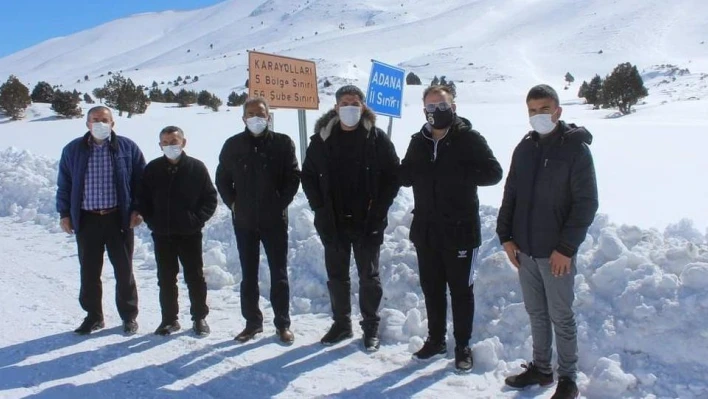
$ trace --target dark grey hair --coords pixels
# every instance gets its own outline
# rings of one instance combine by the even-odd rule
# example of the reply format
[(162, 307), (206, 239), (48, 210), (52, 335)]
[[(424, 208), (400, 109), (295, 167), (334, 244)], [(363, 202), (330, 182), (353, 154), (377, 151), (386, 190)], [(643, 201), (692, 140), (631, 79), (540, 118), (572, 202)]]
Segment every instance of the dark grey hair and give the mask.
[(91, 121), (90, 120), (91, 115), (95, 112), (106, 110), (112, 115), (112, 112), (110, 108), (106, 106), (100, 105), (99, 106), (95, 106), (90, 109), (89, 110), (87, 114), (87, 121)]
[(527, 104), (530, 100), (547, 99), (552, 99), (557, 107), (559, 104), (559, 98), (557, 92), (550, 86), (546, 84), (541, 84), (535, 86), (531, 88), (527, 95), (526, 100)]
[(265, 98), (261, 97), (251, 97), (247, 99), (243, 106), (243, 114), (245, 117), (247, 110), (247, 109), (250, 105), (257, 104), (261, 104), (265, 107), (267, 115), (268, 114), (270, 114), (269, 110), (269, 106)]
[(183, 139), (185, 136), (183, 131), (180, 127), (170, 125), (164, 128), (160, 131), (159, 135), (160, 139), (164, 134), (171, 134), (175, 133), (182, 137)]
[(357, 95), (363, 103), (365, 100), (365, 96), (361, 89), (353, 85), (345, 85), (338, 89), (335, 94), (335, 99), (338, 104), (343, 96), (348, 95)]

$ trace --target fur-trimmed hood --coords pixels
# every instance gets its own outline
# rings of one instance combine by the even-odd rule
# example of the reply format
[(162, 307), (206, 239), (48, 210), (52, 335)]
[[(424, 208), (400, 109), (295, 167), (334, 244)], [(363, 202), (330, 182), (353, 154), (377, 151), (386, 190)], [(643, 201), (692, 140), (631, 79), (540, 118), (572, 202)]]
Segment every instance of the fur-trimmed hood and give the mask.
[[(315, 135), (319, 135), (323, 141), (326, 141), (331, 135), (333, 128), (340, 120), (335, 109), (331, 109), (318, 119), (315, 125), (314, 131)], [(367, 131), (370, 132), (374, 126), (375, 128), (376, 116), (370, 109), (364, 107), (361, 116), (360, 122)]]

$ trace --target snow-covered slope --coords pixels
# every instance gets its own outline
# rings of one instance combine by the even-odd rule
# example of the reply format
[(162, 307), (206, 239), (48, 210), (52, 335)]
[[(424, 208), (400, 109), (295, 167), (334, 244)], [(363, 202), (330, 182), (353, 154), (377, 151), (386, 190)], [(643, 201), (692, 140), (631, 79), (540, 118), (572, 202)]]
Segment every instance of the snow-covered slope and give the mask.
[[(322, 90), (322, 110), (307, 113), (310, 132), (318, 115), (332, 105), (332, 92), (344, 81), (366, 86), (371, 58), (405, 67), (428, 82), (437, 74), (453, 79), (459, 91), (458, 108), (485, 136), (506, 170), (514, 146), (529, 128), (523, 98), (530, 85), (544, 81), (562, 89), (565, 72), (572, 72), (577, 82), (561, 93), (565, 119), (585, 126), (596, 136), (592, 147), (599, 179), (601, 211), (581, 251), (576, 286), (580, 349), (580, 387), (587, 398), (707, 398), (705, 371), (708, 366), (708, 306), (707, 185), (699, 183), (701, 172), (708, 169), (708, 77), (708, 2), (639, 0), (439, 0), (356, 0), (231, 0), (198, 11), (143, 14), (116, 21), (68, 37), (58, 38), (0, 59), (0, 78), (13, 73), (31, 85), (41, 80), (86, 92), (100, 86), (110, 72), (121, 72), (143, 85), (164, 81), (163, 88), (179, 76), (198, 75), (200, 80), (185, 87), (212, 90), (223, 98), (232, 90), (244, 90), (248, 49), (316, 60), (319, 78), (328, 77), (336, 86)], [(269, 336), (241, 348), (230, 340), (243, 326), (238, 302), (239, 264), (227, 210), (221, 206), (205, 231), (205, 250), (213, 335), (201, 341), (184, 334), (165, 340), (149, 335), (159, 320), (155, 266), (148, 231), (139, 228), (135, 259), (141, 299), (141, 335), (125, 339), (112, 328), (84, 341), (66, 333), (79, 321), (77, 262), (74, 241), (59, 232), (54, 205), (56, 161), (64, 144), (85, 131), (84, 120), (58, 120), (45, 104), (34, 104), (19, 123), (0, 117), (0, 294), (0, 317), (9, 327), (0, 332), (0, 396), (5, 397), (409, 397), (549, 397), (550, 391), (519, 393), (505, 391), (502, 379), (531, 356), (528, 320), (521, 301), (516, 273), (505, 259), (492, 232), (502, 186), (481, 189), (484, 243), (476, 277), (475, 372), (467, 377), (450, 374), (450, 358), (427, 364), (410, 363), (410, 352), (420, 346), (425, 335), (425, 309), (418, 281), (416, 254), (407, 237), (413, 198), (403, 189), (393, 205), (381, 258), (385, 298), (382, 308), (384, 347), (373, 357), (360, 351), (357, 340), (324, 351), (317, 342), (330, 323), (322, 251), (305, 198), (300, 193), (290, 208), (290, 267), (293, 326), (298, 337), (294, 348), (281, 348)], [(215, 113), (196, 107), (180, 109), (168, 104), (152, 104), (145, 115), (117, 119), (116, 131), (135, 140), (149, 159), (159, 156), (156, 133), (168, 123), (183, 127), (188, 135), (187, 151), (206, 163), (213, 174), (224, 139), (242, 129), (239, 109)], [(651, 93), (632, 115), (616, 119), (610, 110), (591, 110), (574, 98), (580, 81), (609, 73), (616, 64), (627, 61), (637, 64)], [(410, 135), (422, 125), (421, 87), (405, 87), (403, 118), (394, 123), (393, 139), (400, 156), (405, 152)], [(111, 327), (119, 323), (111, 302), (113, 281), (110, 266), (104, 268), (106, 318)], [(295, 111), (276, 110), (275, 127), (297, 139)], [(262, 258), (261, 292), (268, 292), (268, 272)], [(186, 286), (180, 285), (182, 309), (186, 310)]]
[[(143, 14), (115, 21), (66, 37), (53, 39), (0, 60), (0, 77), (13, 73), (32, 83), (43, 80), (87, 90), (98, 86), (108, 72), (120, 71), (142, 84), (174, 80), (178, 76), (199, 75), (198, 88), (207, 88), (223, 95), (244, 83), (247, 76), (246, 51), (250, 49), (317, 60), (319, 76), (335, 76), (352, 79), (367, 79), (369, 70), (368, 61), (373, 58), (405, 67), (427, 80), (436, 75), (445, 75), (457, 81), (476, 82), (475, 95), (495, 98), (500, 93), (479, 93), (500, 90), (482, 83), (505, 79), (503, 92), (517, 95), (525, 90), (530, 82), (543, 81), (560, 84), (565, 73), (569, 71), (581, 80), (598, 73), (604, 75), (620, 62), (630, 61), (641, 66), (671, 63), (698, 70), (708, 71), (708, 48), (706, 43), (708, 3), (700, 0), (663, 1), (659, 0), (591, 0), (580, 2), (557, 0), (443, 0), (434, 2), (419, 0), (351, 0), (346, 2), (330, 0), (229, 0), (214, 6), (196, 11)], [(74, 85), (87, 74), (92, 81)]]

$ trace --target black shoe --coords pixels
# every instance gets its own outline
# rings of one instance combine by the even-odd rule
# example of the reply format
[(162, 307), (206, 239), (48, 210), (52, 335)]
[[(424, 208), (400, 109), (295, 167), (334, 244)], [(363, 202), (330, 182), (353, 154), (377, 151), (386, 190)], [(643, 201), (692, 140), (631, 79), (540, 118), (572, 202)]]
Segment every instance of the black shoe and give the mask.
[(86, 317), (82, 323), (78, 328), (73, 331), (80, 335), (87, 335), (93, 332), (101, 329), (105, 327), (104, 320), (97, 320), (87, 317)]
[(135, 319), (128, 319), (130, 320), (125, 320), (123, 323), (123, 330), (126, 335), (132, 335), (136, 333), (138, 329), (138, 325)]
[(510, 376), (505, 379), (505, 382), (507, 386), (518, 389), (523, 389), (534, 385), (547, 386), (553, 383), (553, 374), (551, 373), (546, 374), (539, 371), (535, 364), (531, 361), (528, 365), (522, 364), (521, 367), (527, 370), (517, 375)]
[(291, 330), (288, 328), (279, 328), (277, 329), (276, 330), (276, 334), (281, 342), (287, 345), (293, 344), (295, 337)]
[(428, 337), (425, 342), (422, 348), (418, 351), (413, 354), (413, 357), (419, 360), (427, 360), (447, 354), (447, 348), (446, 344), (444, 340), (435, 340)]
[(181, 329), (180, 323), (176, 320), (171, 322), (166, 322), (164, 321), (159, 325), (154, 334), (157, 335), (166, 336), (178, 331)]
[(374, 327), (368, 327), (364, 328), (363, 343), (366, 350), (370, 352), (374, 352), (379, 350), (380, 346), (380, 340), (378, 334), (378, 326)]
[(193, 330), (196, 336), (206, 336), (210, 334), (210, 328), (205, 319), (198, 319), (193, 322)]
[(243, 343), (248, 341), (254, 338), (256, 334), (264, 332), (262, 326), (255, 327), (251, 326), (247, 326), (244, 330), (235, 337), (235, 340), (240, 342)]
[(557, 385), (557, 389), (551, 399), (574, 399), (579, 396), (579, 392), (578, 388), (576, 384), (573, 380), (568, 377), (560, 377)]
[(343, 326), (335, 322), (321, 340), (322, 344), (327, 346), (336, 344), (346, 339), (352, 338), (353, 336), (351, 325), (347, 326)]
[(467, 346), (463, 347), (455, 347), (455, 367), (458, 372), (462, 373), (466, 373), (471, 371), (473, 366), (473, 360), (471, 348)]

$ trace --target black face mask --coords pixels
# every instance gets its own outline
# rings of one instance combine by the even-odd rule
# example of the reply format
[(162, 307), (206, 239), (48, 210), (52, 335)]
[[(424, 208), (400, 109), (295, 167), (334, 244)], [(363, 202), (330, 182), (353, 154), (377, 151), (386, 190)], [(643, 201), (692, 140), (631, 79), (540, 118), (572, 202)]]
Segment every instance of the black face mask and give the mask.
[(433, 112), (427, 112), (427, 118), (428, 122), (433, 128), (438, 129), (443, 129), (451, 126), (455, 118), (455, 114), (452, 109), (450, 109), (443, 111), (437, 109)]

